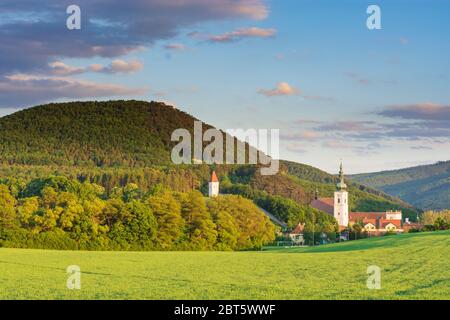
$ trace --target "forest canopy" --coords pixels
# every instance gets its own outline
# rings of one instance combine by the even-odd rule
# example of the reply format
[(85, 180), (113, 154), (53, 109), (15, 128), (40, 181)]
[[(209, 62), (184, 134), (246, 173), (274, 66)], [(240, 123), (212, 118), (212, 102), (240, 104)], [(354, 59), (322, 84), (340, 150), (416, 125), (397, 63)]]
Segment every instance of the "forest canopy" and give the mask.
[(206, 198), (198, 191), (192, 191), (187, 193), (175, 192), (159, 184), (155, 185), (150, 191), (144, 192), (134, 184), (114, 188), (108, 195), (101, 186), (87, 182), (83, 183), (62, 177), (32, 180), (16, 196), (7, 185), (0, 185), (0, 246), (57, 249), (112, 250), (246, 250), (259, 248), (263, 245), (273, 241), (275, 233), (274, 226), (264, 214), (250, 201), (240, 196), (228, 195), (212, 199)]

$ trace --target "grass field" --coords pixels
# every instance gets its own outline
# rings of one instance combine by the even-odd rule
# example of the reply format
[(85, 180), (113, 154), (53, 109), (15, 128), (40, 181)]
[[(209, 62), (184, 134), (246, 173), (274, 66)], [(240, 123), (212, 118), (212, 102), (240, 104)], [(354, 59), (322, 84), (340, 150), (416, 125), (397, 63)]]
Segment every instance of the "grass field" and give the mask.
[[(0, 299), (7, 299), (417, 299), (450, 299), (450, 232), (440, 232), (404, 235), (370, 239), (313, 248), (279, 249), (260, 252), (83, 252), (11, 249), (0, 249)], [(70, 265), (78, 265), (81, 269), (81, 290), (69, 290), (66, 286), (66, 268)], [(370, 290), (366, 288), (367, 268), (371, 265), (378, 265), (382, 270), (381, 290)]]

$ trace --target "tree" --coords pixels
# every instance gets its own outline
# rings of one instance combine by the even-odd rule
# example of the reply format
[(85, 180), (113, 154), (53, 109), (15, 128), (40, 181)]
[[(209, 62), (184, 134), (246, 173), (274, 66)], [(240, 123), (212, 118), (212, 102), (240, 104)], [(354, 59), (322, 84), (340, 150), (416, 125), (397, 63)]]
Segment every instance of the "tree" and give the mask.
[(5, 185), (0, 185), (0, 227), (4, 228), (8, 228), (12, 229), (13, 228), (18, 227), (18, 221), (15, 208), (16, 204), (16, 200), (11, 194), (7, 186)]
[(259, 248), (263, 245), (273, 241), (275, 237), (275, 227), (259, 208), (254, 205), (253, 202), (240, 196), (236, 196), (228, 195), (209, 200), (217, 203), (209, 207), (217, 215), (219, 211), (224, 211), (233, 217), (233, 224), (237, 231), (236, 233), (231, 226), (228, 226), (226, 230), (230, 232), (231, 239), (236, 236), (236, 242), (235, 249), (244, 249)]
[(170, 249), (175, 247), (177, 240), (180, 239), (183, 232), (184, 222), (181, 216), (181, 207), (174, 197), (171, 192), (166, 191), (164, 193), (152, 196), (147, 199), (146, 202), (153, 212), (156, 218), (159, 227), (157, 232), (156, 243), (162, 250)]
[(450, 223), (446, 222), (443, 217), (439, 217), (435, 220), (434, 225), (434, 227), (438, 230), (446, 230), (450, 228)]
[(210, 250), (214, 247), (217, 237), (217, 233), (215, 226), (207, 209), (204, 197), (199, 191), (191, 191), (183, 203), (182, 210), (183, 217), (186, 222), (186, 230), (187, 238), (193, 248), (199, 250)]

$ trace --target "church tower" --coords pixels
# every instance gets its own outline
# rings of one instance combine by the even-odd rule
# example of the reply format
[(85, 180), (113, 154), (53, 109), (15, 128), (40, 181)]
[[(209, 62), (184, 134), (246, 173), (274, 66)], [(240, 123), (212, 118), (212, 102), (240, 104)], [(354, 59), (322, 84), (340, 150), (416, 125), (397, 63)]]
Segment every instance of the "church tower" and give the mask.
[(211, 180), (209, 183), (209, 197), (217, 197), (219, 194), (219, 181), (215, 172), (214, 170), (212, 173)]
[(340, 226), (348, 226), (349, 213), (348, 206), (348, 192), (346, 191), (347, 187), (344, 181), (344, 175), (342, 162), (341, 161), (339, 176), (340, 181), (337, 185), (337, 190), (334, 194), (334, 216)]

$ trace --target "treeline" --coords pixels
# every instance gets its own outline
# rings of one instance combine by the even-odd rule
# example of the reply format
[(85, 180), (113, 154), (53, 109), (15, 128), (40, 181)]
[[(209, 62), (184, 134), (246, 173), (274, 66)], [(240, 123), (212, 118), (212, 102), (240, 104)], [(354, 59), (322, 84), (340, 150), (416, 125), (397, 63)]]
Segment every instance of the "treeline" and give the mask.
[(425, 226), (421, 229), (411, 229), (410, 232), (427, 231), (450, 230), (450, 210), (446, 210), (436, 211), (430, 210), (423, 213), (421, 217), (421, 223)]
[(174, 191), (186, 192), (197, 189), (210, 178), (210, 169), (207, 165), (192, 167), (184, 166), (172, 167), (168, 166), (137, 168), (115, 167), (108, 168), (73, 166), (39, 166), (17, 165), (0, 165), (0, 184), (6, 184), (17, 195), (25, 188), (31, 180), (35, 180), (44, 179), (50, 176), (63, 176), (81, 182), (87, 182), (99, 185), (105, 188), (106, 193), (111, 192), (117, 186), (124, 186), (131, 183), (138, 185), (141, 190), (145, 192), (149, 191), (156, 184), (161, 184)]
[(114, 188), (109, 194), (100, 185), (59, 177), (51, 177), (46, 179), (37, 179), (30, 182), (18, 194), (14, 194), (7, 185), (0, 185), (0, 246), (10, 247), (85, 250), (245, 250), (258, 248), (274, 239), (275, 231), (274, 226), (262, 212), (250, 201), (239, 196), (226, 196), (207, 200), (199, 191), (192, 191), (187, 193), (175, 192), (159, 184), (155, 185), (150, 191), (144, 192), (134, 184)]

